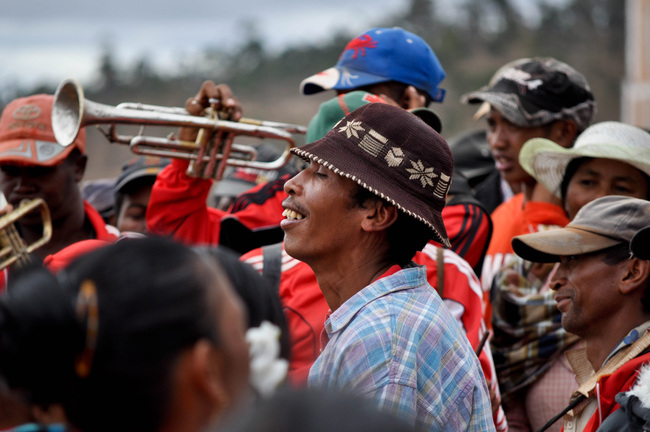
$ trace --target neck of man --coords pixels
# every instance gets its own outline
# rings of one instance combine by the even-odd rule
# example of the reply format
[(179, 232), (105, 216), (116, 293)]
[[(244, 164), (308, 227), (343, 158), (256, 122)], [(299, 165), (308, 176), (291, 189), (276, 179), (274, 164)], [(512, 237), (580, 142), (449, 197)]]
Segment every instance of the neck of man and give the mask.
[[(52, 219), (52, 232), (51, 239), (44, 245), (33, 252), (35, 256), (42, 260), (49, 255), (53, 254), (70, 245), (79, 241), (86, 240), (93, 236), (92, 230), (86, 223), (85, 213), (82, 201), (80, 197), (79, 204), (70, 209), (65, 215)], [(21, 223), (20, 228), (23, 239), (29, 244), (32, 244), (43, 236), (43, 229), (42, 224), (25, 225)]]
[(384, 248), (359, 251), (355, 248), (350, 248), (349, 250), (332, 257), (334, 259), (318, 260), (308, 263), (314, 272), (319, 286), (331, 310), (334, 311), (349, 299), (382, 275), (395, 263), (388, 259)]
[(613, 319), (603, 320), (602, 325), (594, 326), (589, 335), (583, 337), (586, 345), (586, 355), (594, 370), (597, 371), (602, 367), (606, 359), (621, 341), (635, 328), (650, 320), (650, 314), (642, 314), (639, 302), (632, 302), (631, 307), (621, 308)]

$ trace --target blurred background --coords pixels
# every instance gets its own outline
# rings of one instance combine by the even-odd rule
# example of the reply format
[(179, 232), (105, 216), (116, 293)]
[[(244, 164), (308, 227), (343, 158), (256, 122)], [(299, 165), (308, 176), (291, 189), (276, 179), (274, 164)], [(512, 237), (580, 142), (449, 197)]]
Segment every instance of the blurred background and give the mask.
[[(310, 0), (272, 0), (207, 1), (201, 0), (113, 0), (109, 2), (66, 0), (12, 0), (4, 3), (0, 25), (0, 108), (14, 98), (35, 93), (52, 93), (63, 78), (74, 77), (82, 83), (87, 99), (112, 105), (127, 101), (181, 107), (206, 79), (229, 84), (242, 102), (247, 117), (307, 125), (320, 103), (334, 95), (330, 92), (302, 97), (298, 90), (301, 79), (334, 65), (349, 39), (375, 26), (400, 26), (423, 37), (432, 46), (448, 75), (441, 86), (448, 91), (444, 103), (430, 105), (443, 118), (443, 133), (448, 139), (468, 129), (481, 128), (485, 125), (472, 119), (476, 107), (459, 104), (460, 95), (486, 84), (498, 67), (518, 57), (551, 56), (568, 63), (586, 75), (599, 105), (596, 120), (624, 120), (648, 128), (650, 113), (632, 109), (634, 97), (650, 98), (649, 57), (650, 2), (646, 0)], [(89, 131), (87, 179), (115, 176), (131, 154), (126, 146), (110, 144), (90, 126)]]

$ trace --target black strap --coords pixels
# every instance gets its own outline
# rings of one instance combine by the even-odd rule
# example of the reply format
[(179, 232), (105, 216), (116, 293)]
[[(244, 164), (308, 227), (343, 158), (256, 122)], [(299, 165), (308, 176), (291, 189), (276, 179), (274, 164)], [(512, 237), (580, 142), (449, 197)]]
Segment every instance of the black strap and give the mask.
[(580, 403), (587, 398), (582, 394), (581, 394), (570, 402), (568, 406), (563, 409), (562, 411), (552, 418), (543, 426), (535, 432), (544, 432), (558, 420), (564, 416), (567, 412), (574, 408)]
[(282, 243), (277, 243), (270, 245), (262, 246), (263, 262), (262, 276), (268, 280), (277, 294), (279, 291), (280, 279), (282, 271)]

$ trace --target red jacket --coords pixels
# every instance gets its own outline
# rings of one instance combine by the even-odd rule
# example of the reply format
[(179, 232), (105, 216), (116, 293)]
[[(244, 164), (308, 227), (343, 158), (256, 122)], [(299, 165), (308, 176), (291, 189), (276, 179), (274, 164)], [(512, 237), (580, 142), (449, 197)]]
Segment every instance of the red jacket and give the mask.
[(220, 231), (220, 221), (225, 212), (207, 206), (206, 202), (212, 185), (212, 180), (189, 177), (186, 173), (189, 162), (175, 159), (158, 174), (152, 190), (146, 215), (147, 229), (152, 234), (168, 236), (172, 234), (175, 239), (188, 244), (208, 244), (215, 245), (219, 243)]
[(615, 401), (615, 397), (618, 393), (629, 391), (634, 385), (637, 379), (640, 369), (646, 364), (650, 363), (650, 351), (630, 360), (620, 367), (612, 374), (603, 376), (599, 379), (594, 392), (599, 401), (599, 407), (586, 424), (582, 432), (594, 432), (601, 426), (601, 418), (604, 420), (621, 406)]

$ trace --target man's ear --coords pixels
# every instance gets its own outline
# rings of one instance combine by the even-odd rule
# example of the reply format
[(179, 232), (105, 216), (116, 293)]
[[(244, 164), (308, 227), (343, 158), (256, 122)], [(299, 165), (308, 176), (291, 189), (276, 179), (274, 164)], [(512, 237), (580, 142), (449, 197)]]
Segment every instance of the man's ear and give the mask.
[(572, 120), (561, 120), (554, 122), (551, 126), (551, 130), (549, 136), (550, 140), (565, 148), (571, 147), (577, 136), (578, 130), (576, 123)]
[(618, 289), (624, 294), (628, 294), (633, 293), (636, 289), (640, 289), (642, 296), (648, 283), (648, 278), (650, 278), (650, 261), (640, 259), (633, 257), (625, 262), (625, 272)]
[(200, 340), (192, 347), (191, 358), (191, 373), (192, 381), (196, 389), (221, 410), (230, 403), (230, 397), (225, 384), (225, 362), (222, 353), (217, 350), (212, 343), (207, 340)]
[(84, 176), (87, 164), (88, 159), (86, 155), (82, 153), (74, 162), (74, 179), (76, 183), (81, 182)]
[(367, 212), (365, 217), (362, 221), (362, 229), (365, 231), (384, 231), (395, 222), (398, 216), (398, 211), (396, 206), (387, 203), (381, 200), (376, 200), (372, 203), (368, 202), (366, 208)]

